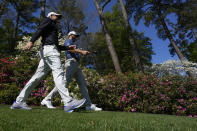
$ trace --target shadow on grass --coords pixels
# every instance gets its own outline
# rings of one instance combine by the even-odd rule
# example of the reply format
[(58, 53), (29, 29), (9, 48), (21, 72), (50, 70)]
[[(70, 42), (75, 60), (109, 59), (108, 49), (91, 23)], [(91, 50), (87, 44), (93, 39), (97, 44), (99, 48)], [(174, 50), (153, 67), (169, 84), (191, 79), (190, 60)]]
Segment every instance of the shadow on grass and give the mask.
[[(57, 107), (54, 109), (49, 109), (43, 106), (31, 106), (32, 110), (49, 110), (53, 111), (56, 110), (63, 111), (63, 107)], [(84, 107), (76, 109), (72, 112), (79, 113), (95, 113), (95, 111), (86, 111)]]

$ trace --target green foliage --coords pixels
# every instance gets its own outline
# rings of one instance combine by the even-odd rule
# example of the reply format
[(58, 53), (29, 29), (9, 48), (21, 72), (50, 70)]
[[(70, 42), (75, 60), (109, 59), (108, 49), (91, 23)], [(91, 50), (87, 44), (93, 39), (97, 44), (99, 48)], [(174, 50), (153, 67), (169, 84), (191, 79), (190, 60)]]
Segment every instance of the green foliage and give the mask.
[[(138, 24), (140, 20), (144, 19), (145, 20), (144, 23), (147, 27), (148, 26), (152, 24), (155, 25), (156, 30), (157, 28), (158, 37), (164, 40), (168, 38), (168, 37), (165, 31), (161, 22), (161, 17), (162, 17), (166, 20), (164, 21), (170, 25), (171, 23), (168, 17), (166, 16), (169, 15), (171, 13), (172, 5), (177, 2), (170, 0), (162, 0), (158, 1), (150, 0), (126, 0), (126, 5), (128, 13), (130, 17), (134, 16), (135, 22), (137, 24)], [(158, 12), (158, 7), (161, 11), (162, 12)]]
[[(134, 112), (155, 113), (169, 114), (184, 115), (189, 115), (193, 116), (197, 115), (197, 110), (196, 112), (197, 104), (197, 81), (191, 78), (178, 76), (164, 76), (160, 79), (156, 76), (148, 74), (143, 74), (137, 73), (127, 72), (123, 74), (110, 74), (102, 76), (94, 70), (82, 69), (86, 79), (87, 85), (92, 102), (97, 104), (105, 110), (120, 111)], [(26, 83), (32, 76), (38, 64), (38, 59), (32, 58), (28, 56), (21, 56), (17, 59), (12, 57), (1, 59), (0, 70), (1, 68), (0, 77), (0, 104), (11, 104), (15, 100), (19, 93)], [(44, 80), (33, 90), (28, 98), (27, 103), (33, 105), (40, 105), (41, 100), (54, 88), (53, 77), (50, 75)], [(75, 81), (73, 81), (68, 85), (69, 92), (72, 92), (71, 95), (76, 98), (82, 98), (80, 91)], [(56, 106), (61, 106), (61, 99), (58, 94), (54, 100), (53, 104)]]
[[(187, 39), (185, 35), (183, 38), (178, 37), (176, 41), (177, 45), (181, 51), (184, 56), (190, 61), (196, 63), (197, 61), (197, 51), (196, 53), (197, 49), (197, 40), (193, 40), (195, 41)], [(169, 45), (170, 49), (170, 52), (173, 57), (175, 54), (175, 49), (171, 47), (173, 46)]]
[[(38, 63), (38, 59), (30, 57), (30, 54), (23, 54), (23, 56), (19, 56), (19, 57), (16, 56), (4, 57), (1, 59), (0, 60), (0, 70), (1, 68), (0, 75), (0, 103), (3, 104), (12, 104), (13, 102), (19, 94), (19, 93), (24, 87), (24, 86), (32, 76), (34, 73), (37, 67)], [(28, 101), (29, 104), (35, 105), (39, 105), (40, 101), (43, 99), (46, 94), (46, 88), (44, 85), (45, 81), (42, 81), (32, 92), (30, 95), (31, 96)]]
[(2, 39), (0, 40), (0, 44), (2, 48), (0, 48), (0, 52), (9, 52), (13, 53), (14, 50), (15, 52), (15, 47), (18, 41), (20, 41), (22, 36), (24, 35), (28, 35), (33, 31), (35, 30), (35, 25), (38, 24), (39, 20), (39, 19), (35, 17), (33, 13), (35, 13), (39, 7), (40, 5), (39, 1), (35, 0), (17, 0), (19, 1), (13, 0), (6, 0), (7, 4), (6, 7), (6, 11), (2, 12), (4, 14), (0, 17), (2, 17), (0, 21), (0, 26), (3, 28), (0, 28), (0, 35)]
[[(191, 1), (186, 1), (182, 3), (176, 4), (174, 7), (174, 13), (176, 13), (177, 17), (177, 23), (173, 26), (174, 28), (174, 34), (178, 34), (178, 36), (176, 42), (178, 46), (181, 50), (183, 54), (188, 60), (193, 62), (197, 62), (196, 52), (197, 48), (196, 46), (197, 44), (197, 37), (196, 35), (197, 23), (196, 19), (197, 15), (197, 9), (196, 7), (197, 1), (193, 0), (189, 0)], [(175, 50), (170, 46), (169, 45), (171, 55), (173, 55), (175, 54)]]
[[(26, 60), (24, 57), (21, 59), (16, 60), (15, 57), (3, 57), (1, 60), (0, 68), (1, 70), (0, 74), (1, 80), (0, 78), (1, 83), (0, 88), (0, 101), (1, 103), (10, 104), (14, 101), (16, 97), (19, 92), (21, 87), (24, 86), (25, 81), (30, 78), (28, 77), (32, 72), (32, 68), (33, 70), (36, 68), (29, 63), (30, 62), (34, 63), (26, 57)], [(25, 75), (26, 77), (23, 76)]]
[[(135, 23), (138, 24), (140, 20), (144, 19), (144, 24), (149, 27), (150, 24), (154, 25), (157, 30), (158, 37), (164, 40), (169, 39), (175, 39), (176, 44), (181, 51), (182, 54), (187, 58), (193, 62), (196, 62), (196, 57), (195, 59), (196, 54), (195, 52), (196, 48), (194, 44), (195, 42), (196, 44), (197, 37), (196, 33), (197, 23), (196, 25), (197, 10), (196, 6), (197, 2), (196, 0), (180, 1), (181, 0), (176, 1), (172, 0), (162, 0), (158, 1), (152, 0), (126, 0), (126, 5), (128, 13), (130, 17), (134, 17)], [(172, 56), (174, 56), (176, 52), (175, 49), (171, 43), (169, 43), (169, 50)], [(177, 17), (176, 21), (174, 22), (173, 22), (169, 19), (172, 17)], [(164, 27), (165, 22), (169, 31)], [(167, 17), (170, 16), (171, 14), (171, 17)]]
[(86, 75), (88, 86), (89, 93), (94, 103), (98, 103), (98, 105), (106, 110), (115, 110), (131, 112), (157, 113), (162, 114), (189, 115), (195, 116), (197, 113), (196, 109), (197, 107), (197, 91), (196, 89), (197, 81), (193, 79), (187, 77), (183, 78), (181, 76), (163, 77), (160, 80), (157, 76), (151, 75), (147, 75), (136, 73), (114, 74), (104, 76), (100, 76), (95, 72), (90, 73), (90, 71)]
[[(195, 0), (188, 0), (190, 1), (186, 1), (182, 3), (176, 4), (175, 9), (175, 13), (176, 13), (178, 17), (177, 22), (177, 32), (185, 32), (183, 33), (191, 32), (192, 29), (196, 29), (197, 27), (197, 19), (196, 21), (197, 13), (197, 6), (196, 8), (197, 1)], [(194, 34), (190, 33), (189, 36), (190, 40), (193, 36), (192, 35)]]
[(14, 8), (16, 12), (14, 12), (18, 14), (16, 14), (17, 16), (19, 13), (20, 18), (20, 25), (18, 26), (23, 26), (23, 30), (28, 29), (34, 28), (35, 26), (35, 22), (38, 22), (39, 20), (39, 19), (35, 17), (33, 13), (35, 13), (38, 9), (40, 6), (40, 5), (39, 1), (35, 0), (18, 0), (20, 1), (11, 0), (10, 3)]
[(3, 19), (2, 21), (2, 25), (3, 25), (1, 29), (0, 27), (0, 37), (1, 35), (0, 44), (0, 53), (4, 53), (8, 51), (11, 47), (11, 40), (14, 27), (14, 24), (12, 20), (5, 18), (7, 19)]
[(188, 44), (187, 51), (185, 52), (189, 52), (185, 54), (187, 55), (186, 56), (190, 62), (191, 61), (197, 63), (197, 41), (194, 42), (189, 45)]

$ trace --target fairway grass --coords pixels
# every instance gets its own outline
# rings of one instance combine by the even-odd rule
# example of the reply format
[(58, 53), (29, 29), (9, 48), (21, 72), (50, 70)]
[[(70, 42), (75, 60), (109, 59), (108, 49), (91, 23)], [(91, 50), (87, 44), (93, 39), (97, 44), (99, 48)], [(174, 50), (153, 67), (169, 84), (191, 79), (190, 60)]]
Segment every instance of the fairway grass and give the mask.
[(80, 111), (71, 113), (67, 113), (60, 109), (49, 109), (38, 107), (34, 107), (33, 110), (28, 111), (26, 110), (12, 110), (6, 105), (0, 105), (0, 131), (197, 131), (197, 118), (182, 117), (167, 115), (148, 114), (138, 113), (117, 112), (101, 111), (103, 112)]

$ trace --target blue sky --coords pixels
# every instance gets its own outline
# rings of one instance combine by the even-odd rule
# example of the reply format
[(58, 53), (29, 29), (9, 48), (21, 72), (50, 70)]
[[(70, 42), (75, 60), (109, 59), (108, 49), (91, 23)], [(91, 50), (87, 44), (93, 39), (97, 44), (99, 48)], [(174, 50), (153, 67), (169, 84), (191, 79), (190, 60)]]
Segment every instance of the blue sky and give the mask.
[[(157, 35), (157, 31), (156, 31), (154, 26), (152, 24), (150, 27), (146, 27), (143, 23), (143, 21), (139, 21), (141, 22), (137, 25), (135, 25), (132, 19), (131, 19), (130, 23), (133, 29), (137, 30), (139, 32), (144, 32), (145, 36), (146, 36), (150, 38), (153, 45), (153, 50), (155, 53), (156, 54), (152, 56), (152, 63), (162, 63), (170, 59), (173, 60), (178, 60), (177, 54), (173, 57), (170, 55), (168, 46), (169, 44), (169, 40), (165, 40), (159, 39)], [(89, 25), (89, 29), (88, 30), (92, 32), (99, 31), (101, 27), (100, 24), (100, 22), (98, 16), (96, 16), (95, 20), (92, 21), (92, 24)], [(96, 9), (94, 5), (93, 0), (87, 0), (89, 1), (88, 6), (89, 7), (88, 10), (90, 12), (95, 12), (96, 10)], [(105, 10), (103, 11), (111, 11), (112, 6), (118, 1), (116, 0), (112, 0), (112, 2), (107, 5)], [(175, 19), (176, 18), (172, 15), (173, 16), (169, 16), (170, 20), (174, 21)]]
[(170, 59), (173, 60), (178, 60), (178, 58), (176, 54), (173, 58), (170, 54), (168, 46), (170, 42), (168, 41), (170, 40), (165, 40), (165, 41), (161, 39), (159, 39), (157, 35), (157, 31), (156, 31), (154, 26), (152, 24), (150, 27), (146, 27), (143, 23), (143, 21), (142, 21), (136, 26), (131, 20), (131, 24), (133, 28), (140, 32), (144, 32), (145, 36), (149, 37), (150, 39), (151, 37), (152, 47), (153, 45), (153, 50), (155, 53), (156, 54), (152, 56), (152, 62), (155, 63), (162, 63)]

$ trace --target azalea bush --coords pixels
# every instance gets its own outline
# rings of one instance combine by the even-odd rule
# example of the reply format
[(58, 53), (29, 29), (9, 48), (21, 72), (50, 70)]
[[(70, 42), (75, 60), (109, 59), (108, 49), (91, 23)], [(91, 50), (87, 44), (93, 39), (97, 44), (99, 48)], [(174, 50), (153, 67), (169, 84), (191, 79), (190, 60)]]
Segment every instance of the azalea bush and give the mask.
[[(82, 69), (86, 79), (87, 85), (92, 102), (103, 108), (105, 110), (118, 111), (135, 112), (154, 113), (165, 114), (182, 115), (186, 115), (192, 117), (197, 117), (197, 80), (193, 78), (185, 76), (179, 75), (163, 75), (160, 77), (151, 73), (145, 74), (128, 72), (123, 74), (111, 74), (103, 76), (97, 73), (96, 71), (88, 69)], [(32, 58), (30, 54), (28, 55), (20, 55), (20, 57), (16, 57), (12, 56), (8, 57), (3, 56), (0, 60), (0, 104), (12, 104), (24, 86), (32, 76), (36, 70), (39, 60), (38, 58)], [(44, 80), (33, 90), (28, 98), (27, 103), (31, 105), (40, 105), (41, 100), (54, 88), (54, 84), (52, 75), (50, 73), (47, 78)], [(78, 99), (82, 98), (79, 87), (74, 80), (69, 83), (68, 88), (71, 95), (72, 96)], [(61, 106), (61, 99), (58, 92), (53, 102), (54, 106)]]
[(15, 88), (18, 86), (16, 86), (17, 80), (15, 77), (10, 76), (10, 72), (9, 72), (8, 68), (11, 68), (14, 64), (15, 66), (16, 62), (14, 58), (11, 58), (2, 56), (0, 59), (0, 103), (3, 103), (10, 104), (10, 101), (13, 101), (13, 97), (16, 97), (16, 95), (19, 90), (19, 88)]
[[(41, 39), (37, 40), (34, 44), (33, 48), (29, 51), (27, 52), (23, 51), (24, 46), (30, 41), (31, 37), (27, 36), (23, 36), (22, 41), (19, 41), (17, 46), (16, 47), (17, 53), (13, 56), (4, 55), (0, 54), (1, 55), (0, 62), (0, 104), (10, 104), (14, 101), (30, 78), (32, 77), (36, 70), (40, 59), (38, 51), (39, 52), (41, 44)], [(33, 105), (40, 105), (41, 100), (45, 97), (48, 92), (54, 88), (54, 85), (52, 75), (50, 74), (34, 89), (32, 91), (29, 98), (28, 99), (27, 103)], [(55, 97), (55, 105), (60, 105), (60, 97)], [(60, 44), (63, 45), (65, 40), (68, 36), (63, 36), (60, 40)], [(64, 61), (64, 59), (61, 60)]]
[[(38, 60), (37, 58), (33, 58), (30, 56), (26, 54), (22, 55), (19, 56), (21, 57), (12, 56), (8, 57), (4, 56), (4, 57), (0, 59), (0, 104), (12, 104), (16, 98), (19, 94), (22, 89), (23, 89), (25, 85), (32, 76), (36, 70), (38, 64)], [(45, 80), (44, 80), (34, 89), (30, 95), (32, 97), (29, 97), (28, 103), (34, 105), (38, 105), (38, 102), (46, 95), (47, 91), (46, 87), (44, 86), (45, 84)]]
[(183, 115), (187, 115), (191, 117), (197, 117), (197, 81), (194, 79), (189, 77), (175, 76), (158, 78), (157, 76), (150, 74), (146, 75), (138, 73), (114, 74), (109, 75), (101, 77), (95, 72), (87, 72), (86, 75), (88, 83), (88, 87), (90, 95), (94, 103), (96, 103), (100, 106), (107, 110), (119, 111), (134, 112), (155, 113), (166, 114)]
[(140, 75), (142, 76), (137, 75), (137, 77), (133, 77), (135, 82), (135, 84), (125, 89), (121, 96), (120, 101), (120, 106), (122, 110), (127, 111), (136, 112), (134, 111), (149, 113), (163, 113), (167, 114), (186, 115), (196, 115), (197, 113), (197, 100), (196, 102), (197, 96), (196, 89), (197, 85), (197, 81), (194, 80), (190, 78), (187, 78), (183, 79), (179, 77), (174, 76), (161, 79), (161, 80), (156, 77), (151, 75), (146, 76), (144, 75)]
[[(37, 68), (40, 59), (33, 54), (22, 52), (25, 54), (19, 54), (15, 56), (3, 56), (3, 54), (1, 59), (0, 57), (0, 104), (12, 104), (15, 100), (18, 95), (28, 81), (34, 74)], [(48, 74), (46, 78), (40, 82), (40, 84), (34, 89), (33, 89), (28, 98), (27, 103), (27, 104), (34, 105), (40, 105), (40, 103), (49, 92), (54, 88), (54, 84), (53, 80), (52, 73)], [(69, 90), (72, 91), (70, 95), (76, 98), (81, 97), (81, 92), (80, 94), (79, 89), (75, 81), (72, 81), (69, 85)], [(60, 106), (62, 103), (61, 104), (61, 99), (59, 93), (57, 93), (54, 98), (53, 104), (56, 106)]]

